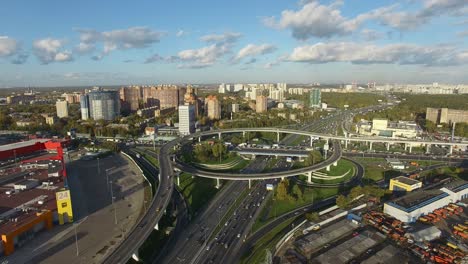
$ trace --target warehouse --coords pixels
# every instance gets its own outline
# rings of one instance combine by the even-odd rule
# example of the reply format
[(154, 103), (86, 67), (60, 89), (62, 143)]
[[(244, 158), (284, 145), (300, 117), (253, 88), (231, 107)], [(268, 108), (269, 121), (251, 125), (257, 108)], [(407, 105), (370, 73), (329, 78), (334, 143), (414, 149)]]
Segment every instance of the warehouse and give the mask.
[(413, 191), (422, 187), (422, 182), (403, 176), (400, 176), (390, 180), (389, 190), (394, 191), (400, 191), (409, 192)]
[(404, 196), (384, 204), (384, 213), (388, 214), (404, 222), (415, 222), (419, 216), (428, 214), (432, 212), (436, 209), (441, 208), (449, 204), (468, 198), (468, 183), (462, 180), (458, 180), (448, 184), (439, 190), (425, 190), (412, 192)]

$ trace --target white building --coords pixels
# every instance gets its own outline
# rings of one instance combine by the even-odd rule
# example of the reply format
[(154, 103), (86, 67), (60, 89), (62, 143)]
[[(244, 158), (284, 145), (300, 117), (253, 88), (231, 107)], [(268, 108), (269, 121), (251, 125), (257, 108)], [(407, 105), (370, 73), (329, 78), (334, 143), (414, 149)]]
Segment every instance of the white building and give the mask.
[(391, 122), (386, 119), (375, 118), (370, 122), (365, 120), (361, 120), (357, 125), (356, 129), (359, 134), (373, 136), (378, 136), (394, 138), (415, 138), (421, 133), (420, 129), (416, 123), (412, 121), (405, 121)]
[(183, 105), (179, 106), (179, 131), (180, 135), (188, 135), (195, 132), (195, 109), (194, 105)]
[(234, 113), (239, 112), (239, 104), (232, 104), (231, 107), (231, 112)]
[(439, 190), (425, 190), (412, 192), (404, 196), (384, 204), (384, 213), (388, 214), (398, 219), (403, 222), (415, 222), (420, 216), (428, 214), (451, 203), (454, 203), (464, 199), (468, 198), (468, 183), (460, 180), (461, 181), (455, 181), (446, 185)]
[(236, 92), (242, 91), (244, 89), (244, 85), (242, 84), (234, 84), (234, 88), (233, 91)]
[(271, 90), (270, 93), (269, 98), (279, 102), (282, 102), (284, 98), (284, 92), (281, 90)]
[(226, 86), (223, 82), (222, 84), (220, 84), (218, 89), (218, 93), (226, 93)]
[(287, 92), (287, 84), (285, 83), (277, 83), (277, 89), (284, 92)]
[(68, 102), (66, 101), (58, 101), (57, 100), (56, 105), (57, 116), (60, 118), (68, 117)]

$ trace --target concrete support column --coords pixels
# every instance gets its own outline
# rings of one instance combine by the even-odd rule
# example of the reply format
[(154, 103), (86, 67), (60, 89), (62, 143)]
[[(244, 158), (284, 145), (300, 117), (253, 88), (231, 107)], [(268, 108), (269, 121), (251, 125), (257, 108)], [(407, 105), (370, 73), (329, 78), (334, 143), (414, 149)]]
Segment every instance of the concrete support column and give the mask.
[(372, 149), (373, 142), (369, 142), (369, 150), (373, 150)]
[(284, 177), (281, 177), (282, 182), (284, 179)]
[(216, 178), (216, 181), (217, 183), (215, 187), (218, 189), (221, 187), (220, 180), (219, 178)]
[(133, 253), (132, 258), (133, 259), (138, 262), (140, 261), (138, 254), (138, 250), (137, 252)]
[(313, 147), (313, 138), (314, 137), (310, 136), (310, 147)]
[(409, 145), (409, 153), (412, 153), (412, 145)]
[(198, 142), (201, 142), (201, 137), (198, 137)]
[(345, 140), (345, 147), (347, 150), (348, 146), (348, 140)]
[(330, 166), (329, 164), (326, 168), (326, 171), (330, 171)]
[(249, 178), (248, 183), (248, 188), (251, 189), (251, 180)]
[(277, 143), (281, 142), (280, 141), (280, 134), (281, 133), (277, 132)]
[(219, 140), (223, 139), (222, 138), (221, 134), (223, 133), (219, 132), (218, 135)]
[(387, 151), (389, 151), (390, 147), (390, 143), (388, 141), (386, 144)]
[(177, 178), (177, 185), (180, 186), (180, 175), (179, 175), (175, 178)]
[(429, 153), (430, 152), (431, 144), (426, 144), (426, 152)]
[(155, 230), (159, 230), (159, 224), (157, 222), (154, 228)]
[(407, 151), (408, 145), (406, 142), (404, 145), (404, 151)]
[(244, 131), (242, 133), (244, 139), (245, 137), (246, 132)]
[(308, 183), (312, 183), (312, 172), (308, 172), (307, 174), (308, 180), (307, 181)]
[(449, 154), (453, 154), (453, 147), (451, 144), (449, 147)]
[(327, 159), (327, 150), (324, 150), (324, 159)]
[(333, 164), (333, 166), (337, 166), (338, 165), (338, 161), (335, 161)]

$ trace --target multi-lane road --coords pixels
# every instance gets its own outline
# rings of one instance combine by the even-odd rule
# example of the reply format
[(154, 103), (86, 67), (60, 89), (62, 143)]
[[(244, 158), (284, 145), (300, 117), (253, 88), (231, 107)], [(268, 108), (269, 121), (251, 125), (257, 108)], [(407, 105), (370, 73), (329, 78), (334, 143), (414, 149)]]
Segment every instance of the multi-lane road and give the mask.
[(159, 158), (159, 163), (165, 165), (161, 167), (160, 174), (159, 174), (157, 169), (149, 162), (143, 158), (137, 158), (136, 153), (130, 150), (128, 153), (137, 163), (141, 167), (145, 168), (149, 172), (148, 176), (153, 177), (158, 181), (158, 175), (161, 175), (156, 192), (152, 200), (146, 213), (137, 224), (130, 232), (126, 239), (107, 257), (103, 263), (115, 264), (116, 263), (126, 263), (131, 256), (138, 253), (138, 250), (151, 233), (154, 228), (161, 218), (171, 198), (173, 189), (172, 164), (170, 163), (169, 156), (170, 144), (169, 144), (161, 148)]

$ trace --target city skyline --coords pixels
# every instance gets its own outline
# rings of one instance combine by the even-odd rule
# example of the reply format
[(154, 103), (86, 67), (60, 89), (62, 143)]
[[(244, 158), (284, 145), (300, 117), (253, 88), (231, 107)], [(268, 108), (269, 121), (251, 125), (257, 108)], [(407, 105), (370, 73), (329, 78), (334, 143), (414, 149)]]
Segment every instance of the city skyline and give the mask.
[(119, 1), (111, 5), (86, 1), (70, 4), (65, 8), (56, 6), (52, 0), (26, 4), (31, 8), (25, 9), (23, 1), (6, 4), (7, 14), (0, 18), (3, 28), (0, 32), (0, 87), (22, 86), (99, 85), (165, 83), (278, 82), (300, 83), (315, 82), (360, 82), (375, 81), (381, 83), (468, 83), (468, 42), (468, 4), (462, 0), (444, 0), (394, 1), (373, 1), (364, 5), (355, 5), (356, 1), (311, 1), (271, 2), (262, 0), (253, 2), (239, 1), (231, 3), (208, 1), (185, 3), (178, 1), (159, 3), (140, 3), (136, 5)]

